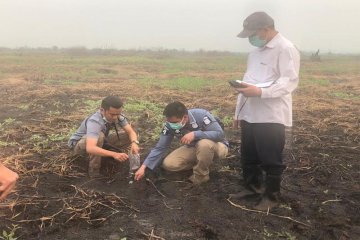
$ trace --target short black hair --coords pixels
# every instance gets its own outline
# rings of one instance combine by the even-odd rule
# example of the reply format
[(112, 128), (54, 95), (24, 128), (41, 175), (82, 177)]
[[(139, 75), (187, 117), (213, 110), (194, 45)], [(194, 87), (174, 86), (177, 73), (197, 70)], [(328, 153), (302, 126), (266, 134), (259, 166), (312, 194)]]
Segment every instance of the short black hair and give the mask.
[(176, 101), (175, 102), (169, 103), (165, 108), (163, 112), (163, 116), (164, 114), (167, 118), (172, 117), (182, 118), (188, 112), (187, 109), (183, 103)]
[(123, 105), (123, 103), (121, 99), (117, 96), (108, 96), (102, 100), (101, 107), (102, 108), (105, 110), (109, 110), (111, 106), (112, 107), (118, 109), (122, 107)]

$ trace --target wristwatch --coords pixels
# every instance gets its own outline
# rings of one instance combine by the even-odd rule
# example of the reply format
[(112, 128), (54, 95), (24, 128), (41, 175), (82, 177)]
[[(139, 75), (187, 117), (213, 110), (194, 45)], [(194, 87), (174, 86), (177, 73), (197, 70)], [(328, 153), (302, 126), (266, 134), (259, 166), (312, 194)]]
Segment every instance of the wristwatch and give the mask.
[(135, 144), (139, 145), (139, 141), (137, 140), (135, 140), (130, 143), (137, 143)]

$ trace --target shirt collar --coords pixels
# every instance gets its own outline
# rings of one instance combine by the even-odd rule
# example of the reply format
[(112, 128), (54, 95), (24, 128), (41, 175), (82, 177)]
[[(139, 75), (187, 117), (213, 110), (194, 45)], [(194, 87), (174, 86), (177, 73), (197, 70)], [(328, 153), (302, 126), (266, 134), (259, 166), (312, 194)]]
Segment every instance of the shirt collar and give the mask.
[(190, 111), (189, 109), (188, 113), (190, 126), (191, 125), (194, 123), (196, 123), (196, 121), (194, 117)]
[(265, 45), (264, 49), (265, 47), (268, 48), (274, 48), (277, 44), (280, 38), (281, 38), (281, 34), (279, 33), (278, 33)]
[(102, 115), (100, 110), (99, 110), (95, 113), (98, 115), (99, 119), (100, 122), (105, 125), (107, 124), (107, 121), (105, 121), (103, 115)]

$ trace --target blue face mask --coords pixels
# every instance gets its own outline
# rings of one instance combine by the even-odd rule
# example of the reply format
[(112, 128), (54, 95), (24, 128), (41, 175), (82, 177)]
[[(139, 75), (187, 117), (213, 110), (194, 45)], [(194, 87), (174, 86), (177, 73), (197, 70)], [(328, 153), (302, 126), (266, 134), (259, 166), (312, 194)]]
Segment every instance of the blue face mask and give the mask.
[(179, 130), (184, 127), (183, 126), (181, 123), (172, 123), (168, 122), (169, 125), (171, 129), (175, 130)]
[(265, 46), (266, 44), (266, 40), (260, 39), (256, 34), (248, 38), (251, 45), (256, 46), (254, 47), (258, 47), (260, 48)]
[(182, 123), (183, 119), (179, 122), (175, 123), (167, 122), (170, 128), (174, 130), (179, 130), (185, 126), (186, 125)]

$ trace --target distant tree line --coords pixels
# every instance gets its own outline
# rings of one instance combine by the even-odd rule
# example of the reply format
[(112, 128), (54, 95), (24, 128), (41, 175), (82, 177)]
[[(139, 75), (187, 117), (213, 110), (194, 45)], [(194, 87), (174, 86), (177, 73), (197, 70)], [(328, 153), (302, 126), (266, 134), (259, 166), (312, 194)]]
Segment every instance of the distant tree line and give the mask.
[(143, 49), (126, 49), (104, 48), (94, 48), (90, 49), (82, 46), (78, 46), (65, 48), (61, 48), (54, 46), (50, 48), (37, 47), (39, 48), (22, 47), (18, 48), (10, 48), (0, 47), (0, 53), (15, 53), (19, 55), (36, 53), (39, 54), (67, 54), (73, 56), (80, 56), (95, 55), (104, 56), (121, 55), (119, 56), (128, 55), (142, 55), (147, 54), (155, 55), (159, 57), (162, 57), (178, 55), (197, 55), (222, 56), (226, 55), (243, 54), (241, 53), (231, 52), (227, 51), (223, 51), (205, 50), (201, 49), (194, 51), (190, 51), (184, 50), (159, 48)]
[[(73, 56), (136, 56), (136, 55), (140, 56), (148, 55), (159, 58), (163, 58), (171, 56), (188, 56), (192, 55), (201, 56), (216, 56), (239, 55), (246, 55), (249, 53), (236, 52), (224, 51), (208, 50), (200, 49), (195, 51), (191, 51), (183, 49), (176, 49), (154, 48), (123, 49), (109, 48), (87, 48), (83, 46), (77, 46), (65, 48), (62, 48), (55, 46), (47, 48), (43, 47), (34, 48), (28, 47), (10, 48), (0, 47), (0, 54), (6, 54), (6, 53), (18, 55), (37, 54), (59, 54)], [(312, 51), (300, 51), (302, 60), (318, 61), (320, 60), (319, 49), (315, 53)], [(357, 59), (360, 58), (360, 54), (339, 54), (333, 53), (329, 51), (329, 52), (322, 54), (322, 57), (329, 58), (335, 57), (348, 56), (353, 57)]]

